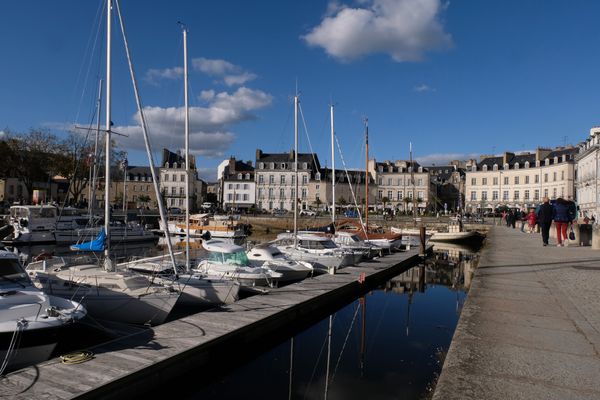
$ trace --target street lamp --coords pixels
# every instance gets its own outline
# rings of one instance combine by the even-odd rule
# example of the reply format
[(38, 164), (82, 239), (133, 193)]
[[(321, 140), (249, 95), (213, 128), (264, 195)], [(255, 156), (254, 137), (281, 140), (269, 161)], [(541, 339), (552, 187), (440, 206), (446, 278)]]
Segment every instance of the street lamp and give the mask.
[(127, 211), (126, 210), (126, 188), (127, 174), (128, 162), (127, 158), (126, 158), (121, 161), (121, 168), (123, 171), (123, 182), (124, 186), (123, 191), (123, 212)]

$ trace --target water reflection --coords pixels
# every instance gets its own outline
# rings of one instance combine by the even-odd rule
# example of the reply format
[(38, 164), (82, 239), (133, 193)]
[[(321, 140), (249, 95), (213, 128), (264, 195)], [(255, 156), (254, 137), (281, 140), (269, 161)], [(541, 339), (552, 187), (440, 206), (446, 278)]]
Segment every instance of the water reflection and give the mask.
[(460, 306), (465, 300), (471, 274), (477, 259), (476, 253), (459, 249), (440, 249), (427, 262), (403, 273), (306, 329), (269, 344), (272, 348), (250, 360), (239, 354), (221, 354), (230, 365), (226, 367), (206, 366), (213, 371), (222, 367), (222, 372), (202, 382), (195, 378), (193, 388), (184, 378), (176, 384), (186, 388), (183, 398), (236, 399), (243, 397), (269, 399), (388, 399), (392, 398), (415, 399), (426, 398), (440, 370), (459, 316)]

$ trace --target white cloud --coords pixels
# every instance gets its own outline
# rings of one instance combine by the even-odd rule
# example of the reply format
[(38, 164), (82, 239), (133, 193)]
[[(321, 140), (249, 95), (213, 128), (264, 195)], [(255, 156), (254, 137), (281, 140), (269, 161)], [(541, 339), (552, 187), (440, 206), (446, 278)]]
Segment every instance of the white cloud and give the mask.
[(217, 180), (217, 168), (198, 168), (198, 173), (201, 179), (202, 179), (207, 182), (216, 182)]
[(424, 166), (437, 165), (447, 165), (450, 161), (455, 160), (465, 160), (474, 159), (479, 160), (480, 153), (436, 153), (427, 155), (414, 158), (418, 163)]
[[(254, 111), (268, 106), (272, 101), (272, 96), (262, 91), (240, 87), (234, 93), (207, 91), (203, 92), (200, 97), (208, 102), (207, 107), (190, 107), (190, 151), (195, 154), (213, 157), (221, 157), (235, 140), (235, 134), (230, 131), (231, 126), (244, 121), (255, 119)], [(144, 114), (152, 143), (153, 150), (158, 150), (164, 147), (171, 149), (184, 148), (184, 107), (144, 107)], [(117, 132), (128, 135), (128, 137), (115, 137), (122, 149), (145, 149), (138, 113), (136, 112), (132, 118), (135, 123), (131, 125), (112, 127)]]
[(426, 84), (421, 84), (417, 86), (415, 86), (413, 90), (416, 92), (433, 92), (437, 91), (433, 88), (429, 86)]
[(349, 61), (369, 54), (382, 53), (388, 54), (397, 62), (421, 60), (424, 52), (428, 50), (448, 48), (452, 45), (451, 35), (445, 33), (440, 20), (440, 11), (445, 9), (440, 0), (371, 0), (359, 2), (364, 8), (352, 8), (348, 6), (342, 6), (335, 2), (330, 3), (326, 15), (319, 25), (313, 28), (309, 33), (302, 37), (310, 46), (321, 47), (330, 55), (342, 61)]
[(184, 71), (183, 67), (172, 67), (174, 68), (158, 69), (152, 69), (148, 70), (144, 78), (144, 80), (150, 83), (155, 84), (162, 79), (180, 79), (183, 75)]
[(221, 59), (209, 59), (201, 57), (192, 60), (192, 64), (195, 70), (200, 71), (210, 76), (222, 78), (224, 83), (228, 86), (242, 85), (249, 81), (256, 79), (257, 75), (248, 71), (244, 71), (241, 67)]

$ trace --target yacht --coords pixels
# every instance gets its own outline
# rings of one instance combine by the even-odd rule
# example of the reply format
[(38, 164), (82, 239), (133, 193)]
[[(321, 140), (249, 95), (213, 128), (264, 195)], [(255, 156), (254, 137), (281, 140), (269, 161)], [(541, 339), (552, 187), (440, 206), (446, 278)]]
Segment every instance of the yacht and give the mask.
[[(240, 244), (244, 242), (248, 234), (249, 226), (238, 222), (240, 215), (222, 216), (212, 216), (209, 214), (192, 214), (189, 218), (189, 234), (191, 239), (203, 239), (203, 238), (228, 240), (235, 244)], [(186, 235), (186, 229), (185, 216), (171, 216), (167, 223), (169, 230), (171, 236), (180, 236), (182, 237)], [(160, 221), (161, 229), (160, 233), (164, 232), (164, 226)]]
[(124, 271), (109, 271), (103, 268), (99, 263), (72, 265), (65, 259), (61, 257), (52, 257), (47, 259), (28, 263), (26, 270), (36, 286), (47, 293), (68, 299), (79, 299), (86, 308), (90, 316), (99, 319), (132, 324), (157, 325), (164, 322), (180, 296), (180, 292), (173, 287), (154, 283), (146, 277), (132, 272)]
[(366, 258), (372, 258), (376, 256), (382, 256), (384, 248), (380, 246), (370, 243), (361, 240), (359, 236), (353, 233), (349, 232), (345, 232), (336, 232), (333, 237), (334, 242), (343, 249), (349, 250), (360, 253)]
[(353, 265), (355, 257), (352, 253), (345, 252), (336, 245), (332, 240), (327, 237), (321, 236), (314, 234), (299, 234), (295, 236), (290, 233), (282, 233), (271, 243), (279, 250), (291, 258), (298, 261), (303, 261), (311, 263), (316, 269), (334, 274), (336, 270), (345, 266)]
[[(226, 279), (208, 278), (203, 274), (196, 272), (186, 272), (185, 265), (178, 264), (174, 267), (169, 257), (163, 256), (158, 256), (134, 260), (125, 263), (117, 264), (118, 269), (126, 269), (152, 277), (153, 282), (167, 285), (171, 285), (181, 292), (177, 305), (194, 306), (216, 306), (226, 304), (230, 304), (238, 300), (239, 296), (240, 284), (235, 281)], [(183, 253), (174, 253), (177, 256)]]
[(262, 286), (269, 286), (274, 287), (283, 276), (283, 274), (266, 267), (255, 266), (250, 263), (243, 247), (218, 240), (209, 240), (202, 242), (203, 247), (209, 254), (207, 259), (201, 260), (194, 271), (199, 272), (210, 278), (225, 279), (234, 280), (247, 287)]
[(267, 243), (255, 246), (246, 252), (251, 264), (261, 267), (267, 267), (272, 270), (282, 274), (279, 282), (287, 282), (301, 280), (314, 272), (313, 266), (309, 263), (305, 261), (297, 261), (292, 259), (280, 251), (275, 247)]
[(55, 244), (55, 239), (54, 232), (56, 228), (57, 212), (57, 208), (51, 205), (18, 205), (10, 207), (8, 219), (8, 223), (12, 228), (12, 232), (2, 239), (3, 244), (12, 246), (29, 245)]
[(79, 303), (75, 301), (47, 295), (35, 287), (14, 253), (0, 250), (0, 337), (0, 376), (6, 372), (42, 362), (50, 357), (58, 341), (61, 331), (66, 327), (82, 319), (86, 314), (86, 309)]

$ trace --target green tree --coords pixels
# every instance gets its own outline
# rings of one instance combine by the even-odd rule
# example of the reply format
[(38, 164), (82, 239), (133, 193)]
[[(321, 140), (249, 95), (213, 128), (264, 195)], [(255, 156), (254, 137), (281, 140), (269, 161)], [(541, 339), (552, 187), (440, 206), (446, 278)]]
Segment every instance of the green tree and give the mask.
[(389, 201), (391, 200), (387, 197), (383, 197), (381, 200), (381, 201), (383, 204), (384, 210), (386, 207), (387, 203), (391, 202)]

